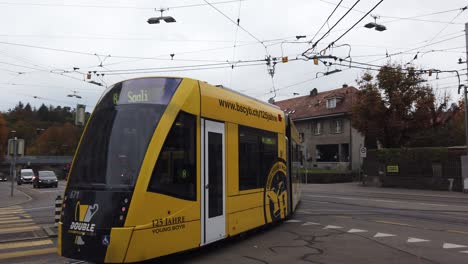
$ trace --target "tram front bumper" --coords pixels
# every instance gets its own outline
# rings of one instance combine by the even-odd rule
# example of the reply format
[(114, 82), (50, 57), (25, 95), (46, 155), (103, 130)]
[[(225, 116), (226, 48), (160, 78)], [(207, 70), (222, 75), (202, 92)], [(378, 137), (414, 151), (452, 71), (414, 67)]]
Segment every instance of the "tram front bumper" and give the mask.
[(133, 227), (123, 227), (119, 228), (112, 228), (110, 236), (110, 243), (107, 249), (105, 259), (105, 263), (123, 263), (125, 259), (126, 254), (133, 231)]
[[(127, 251), (133, 231), (134, 227), (121, 227), (117, 228), (112, 228), (108, 237), (107, 241), (102, 240), (101, 243), (106, 246), (105, 249), (104, 259), (99, 262), (108, 263), (123, 263), (125, 259)], [(62, 230), (64, 225), (60, 222), (58, 226), (58, 230), (57, 254), (66, 257), (70, 257), (64, 251), (62, 247), (64, 246), (63, 235)], [(78, 259), (87, 260), (87, 256), (84, 255), (80, 256), (72, 256)], [(94, 249), (98, 251), (101, 249)]]

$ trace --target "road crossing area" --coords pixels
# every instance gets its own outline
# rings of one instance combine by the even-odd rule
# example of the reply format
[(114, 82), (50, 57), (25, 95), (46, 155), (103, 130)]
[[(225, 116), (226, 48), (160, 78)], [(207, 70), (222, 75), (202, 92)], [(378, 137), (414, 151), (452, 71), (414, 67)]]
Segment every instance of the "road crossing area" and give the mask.
[(10, 207), (0, 208), (0, 263), (21, 263), (21, 259), (26, 258), (37, 257), (49, 254), (56, 254), (56, 246), (54, 241), (48, 237), (42, 229), (42, 227), (36, 224), (28, 213), (20, 206), (12, 206)]

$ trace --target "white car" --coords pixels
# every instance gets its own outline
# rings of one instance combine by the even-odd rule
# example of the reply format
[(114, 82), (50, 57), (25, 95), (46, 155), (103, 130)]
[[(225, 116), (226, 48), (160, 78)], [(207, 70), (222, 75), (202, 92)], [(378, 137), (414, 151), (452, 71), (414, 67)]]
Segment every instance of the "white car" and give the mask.
[(17, 181), (18, 185), (21, 185), (23, 183), (32, 183), (33, 181), (34, 173), (32, 169), (21, 169), (19, 174), (18, 177)]

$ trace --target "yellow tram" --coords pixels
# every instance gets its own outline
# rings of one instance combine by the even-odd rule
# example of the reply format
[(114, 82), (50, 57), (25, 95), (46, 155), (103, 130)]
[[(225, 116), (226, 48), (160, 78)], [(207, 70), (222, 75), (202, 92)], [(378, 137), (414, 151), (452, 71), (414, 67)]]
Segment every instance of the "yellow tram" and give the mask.
[(204, 82), (186, 78), (171, 78), (153, 77), (127, 80), (114, 85), (107, 90), (98, 103), (86, 127), (72, 165), (65, 193), (58, 233), (58, 253), (62, 256), (96, 262), (117, 263), (137, 262), (203, 246), (273, 222), (283, 220), (293, 213), (300, 199), (301, 191), (299, 172), (301, 152), (297, 131), (289, 118), (277, 107), (222, 87), (214, 86)]

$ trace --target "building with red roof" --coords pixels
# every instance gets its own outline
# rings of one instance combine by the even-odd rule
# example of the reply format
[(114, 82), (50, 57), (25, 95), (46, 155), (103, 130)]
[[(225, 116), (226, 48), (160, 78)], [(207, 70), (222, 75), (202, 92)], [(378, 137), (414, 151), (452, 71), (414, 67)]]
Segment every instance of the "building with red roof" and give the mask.
[(320, 168), (337, 170), (342, 171), (357, 171), (360, 163), (360, 149), (364, 144), (364, 137), (356, 130), (351, 125), (351, 115), (353, 102), (356, 98), (357, 89), (343, 84), (342, 88), (321, 92), (315, 88), (311, 90), (309, 95), (297, 97), (273, 103), (280, 107), (284, 112), (290, 116), (296, 125), (303, 143), (307, 150), (306, 159), (308, 168)]

